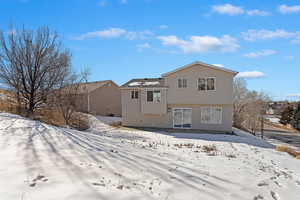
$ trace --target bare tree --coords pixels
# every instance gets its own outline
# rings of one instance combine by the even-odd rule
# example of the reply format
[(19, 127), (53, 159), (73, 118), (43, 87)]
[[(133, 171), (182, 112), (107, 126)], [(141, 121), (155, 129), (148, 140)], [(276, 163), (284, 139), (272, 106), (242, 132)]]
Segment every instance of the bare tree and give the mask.
[(267, 107), (267, 103), (270, 99), (266, 93), (262, 92), (250, 91), (247, 88), (245, 79), (236, 79), (234, 82), (234, 126), (246, 129), (250, 131), (254, 134), (259, 128), (261, 126), (262, 120), (261, 120), (266, 111)]
[(248, 95), (248, 91), (247, 87), (246, 82), (244, 79), (240, 78), (234, 80), (233, 89), (233, 107), (234, 113), (233, 111), (234, 126), (240, 128), (242, 128), (242, 124), (244, 121), (244, 112), (246, 108), (248, 101), (247, 97)]
[[(70, 74), (60, 87), (60, 89), (56, 90), (53, 97), (54, 98), (52, 101), (55, 105), (60, 111), (67, 125), (74, 126), (74, 118), (75, 118), (77, 112), (80, 111), (81, 104), (83, 103), (82, 94), (84, 91), (83, 83), (87, 81), (90, 73), (88, 68), (87, 68), (78, 73), (74, 73)], [(79, 124), (77, 125), (75, 125), (75, 126), (79, 127), (81, 125)], [(79, 120), (76, 121), (80, 121), (80, 118)]]
[(58, 39), (58, 35), (54, 32), (51, 32), (48, 27), (37, 28), (36, 31), (24, 29), (25, 28), (7, 33), (0, 31), (0, 80), (16, 93), (16, 98), (25, 108), (28, 115), (33, 114), (35, 109), (45, 104), (50, 93), (55, 89), (59, 88), (64, 80), (70, 72), (70, 54), (68, 50), (64, 49)]

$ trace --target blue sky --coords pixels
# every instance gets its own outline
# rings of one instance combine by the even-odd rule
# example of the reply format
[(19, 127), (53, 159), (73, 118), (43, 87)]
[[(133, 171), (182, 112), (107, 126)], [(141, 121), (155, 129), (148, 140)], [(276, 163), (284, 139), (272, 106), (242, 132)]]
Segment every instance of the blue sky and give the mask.
[(270, 1), (254, 0), (226, 1), (218, 0), (80, 0), (0, 0), (0, 29), (7, 31), (10, 23), (20, 27), (24, 25), (28, 28), (35, 28), (45, 25), (58, 32), (65, 47), (71, 50), (73, 57), (73, 65), (78, 68), (85, 67), (91, 68), (91, 80), (113, 79), (116, 83), (121, 84), (132, 78), (157, 77), (164, 73), (197, 60), (211, 64), (217, 64), (242, 73), (238, 75), (247, 78), (248, 88), (268, 92), (274, 99), (300, 99), (300, 24), (300, 2), (288, 0), (274, 0)]

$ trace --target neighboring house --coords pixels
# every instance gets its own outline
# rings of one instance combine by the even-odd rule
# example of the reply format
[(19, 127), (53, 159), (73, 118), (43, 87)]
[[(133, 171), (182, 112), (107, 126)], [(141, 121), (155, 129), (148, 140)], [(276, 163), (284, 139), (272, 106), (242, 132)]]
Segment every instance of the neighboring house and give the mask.
[(232, 132), (233, 108), (233, 79), (237, 72), (227, 69), (199, 62), (192, 63), (164, 74), (159, 78), (133, 79), (121, 86), (122, 102), (122, 122), (123, 126), (143, 127), (174, 128), (208, 130)]
[(121, 92), (117, 84), (110, 80), (106, 80), (104, 81), (89, 82), (80, 84), (79, 91), (81, 98), (79, 108), (79, 110), (85, 112), (97, 115), (121, 116)]

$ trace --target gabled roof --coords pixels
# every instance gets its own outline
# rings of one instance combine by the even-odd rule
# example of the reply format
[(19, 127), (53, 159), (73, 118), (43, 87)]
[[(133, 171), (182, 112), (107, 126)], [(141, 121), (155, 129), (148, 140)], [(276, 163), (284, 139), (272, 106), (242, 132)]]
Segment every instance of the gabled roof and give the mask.
[(221, 67), (216, 66), (209, 64), (204, 63), (199, 61), (195, 61), (197, 62), (194, 62), (190, 64), (184, 66), (171, 71), (166, 73), (162, 74), (162, 77), (168, 76), (179, 71), (186, 69), (195, 65), (201, 65), (205, 67), (211, 68), (213, 69), (222, 71), (234, 74), (235, 76), (238, 72), (231, 70)]
[(92, 82), (81, 83), (79, 86), (79, 93), (89, 93), (96, 89), (100, 88), (101, 87), (106, 86), (110, 84), (113, 84), (117, 86), (118, 87), (117, 83), (116, 85), (112, 80), (106, 80), (102, 81), (98, 81)]
[(120, 87), (127, 88), (152, 88), (165, 87), (164, 84), (164, 79), (162, 78), (144, 78), (140, 79), (133, 79), (127, 82)]

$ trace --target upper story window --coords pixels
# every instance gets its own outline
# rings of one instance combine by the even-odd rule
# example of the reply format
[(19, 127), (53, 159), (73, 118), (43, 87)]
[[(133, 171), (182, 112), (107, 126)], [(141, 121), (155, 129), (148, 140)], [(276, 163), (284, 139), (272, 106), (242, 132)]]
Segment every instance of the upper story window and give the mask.
[(161, 102), (161, 92), (158, 90), (155, 90), (151, 91), (147, 91), (147, 102)]
[(131, 99), (138, 99), (138, 94), (139, 92), (135, 90), (134, 90), (132, 91), (131, 92)]
[(178, 80), (178, 88), (187, 88), (187, 79), (181, 78), (179, 79)]
[(198, 81), (198, 90), (204, 91), (207, 90), (216, 90), (216, 78), (214, 77), (210, 77), (208, 78), (199, 78)]

